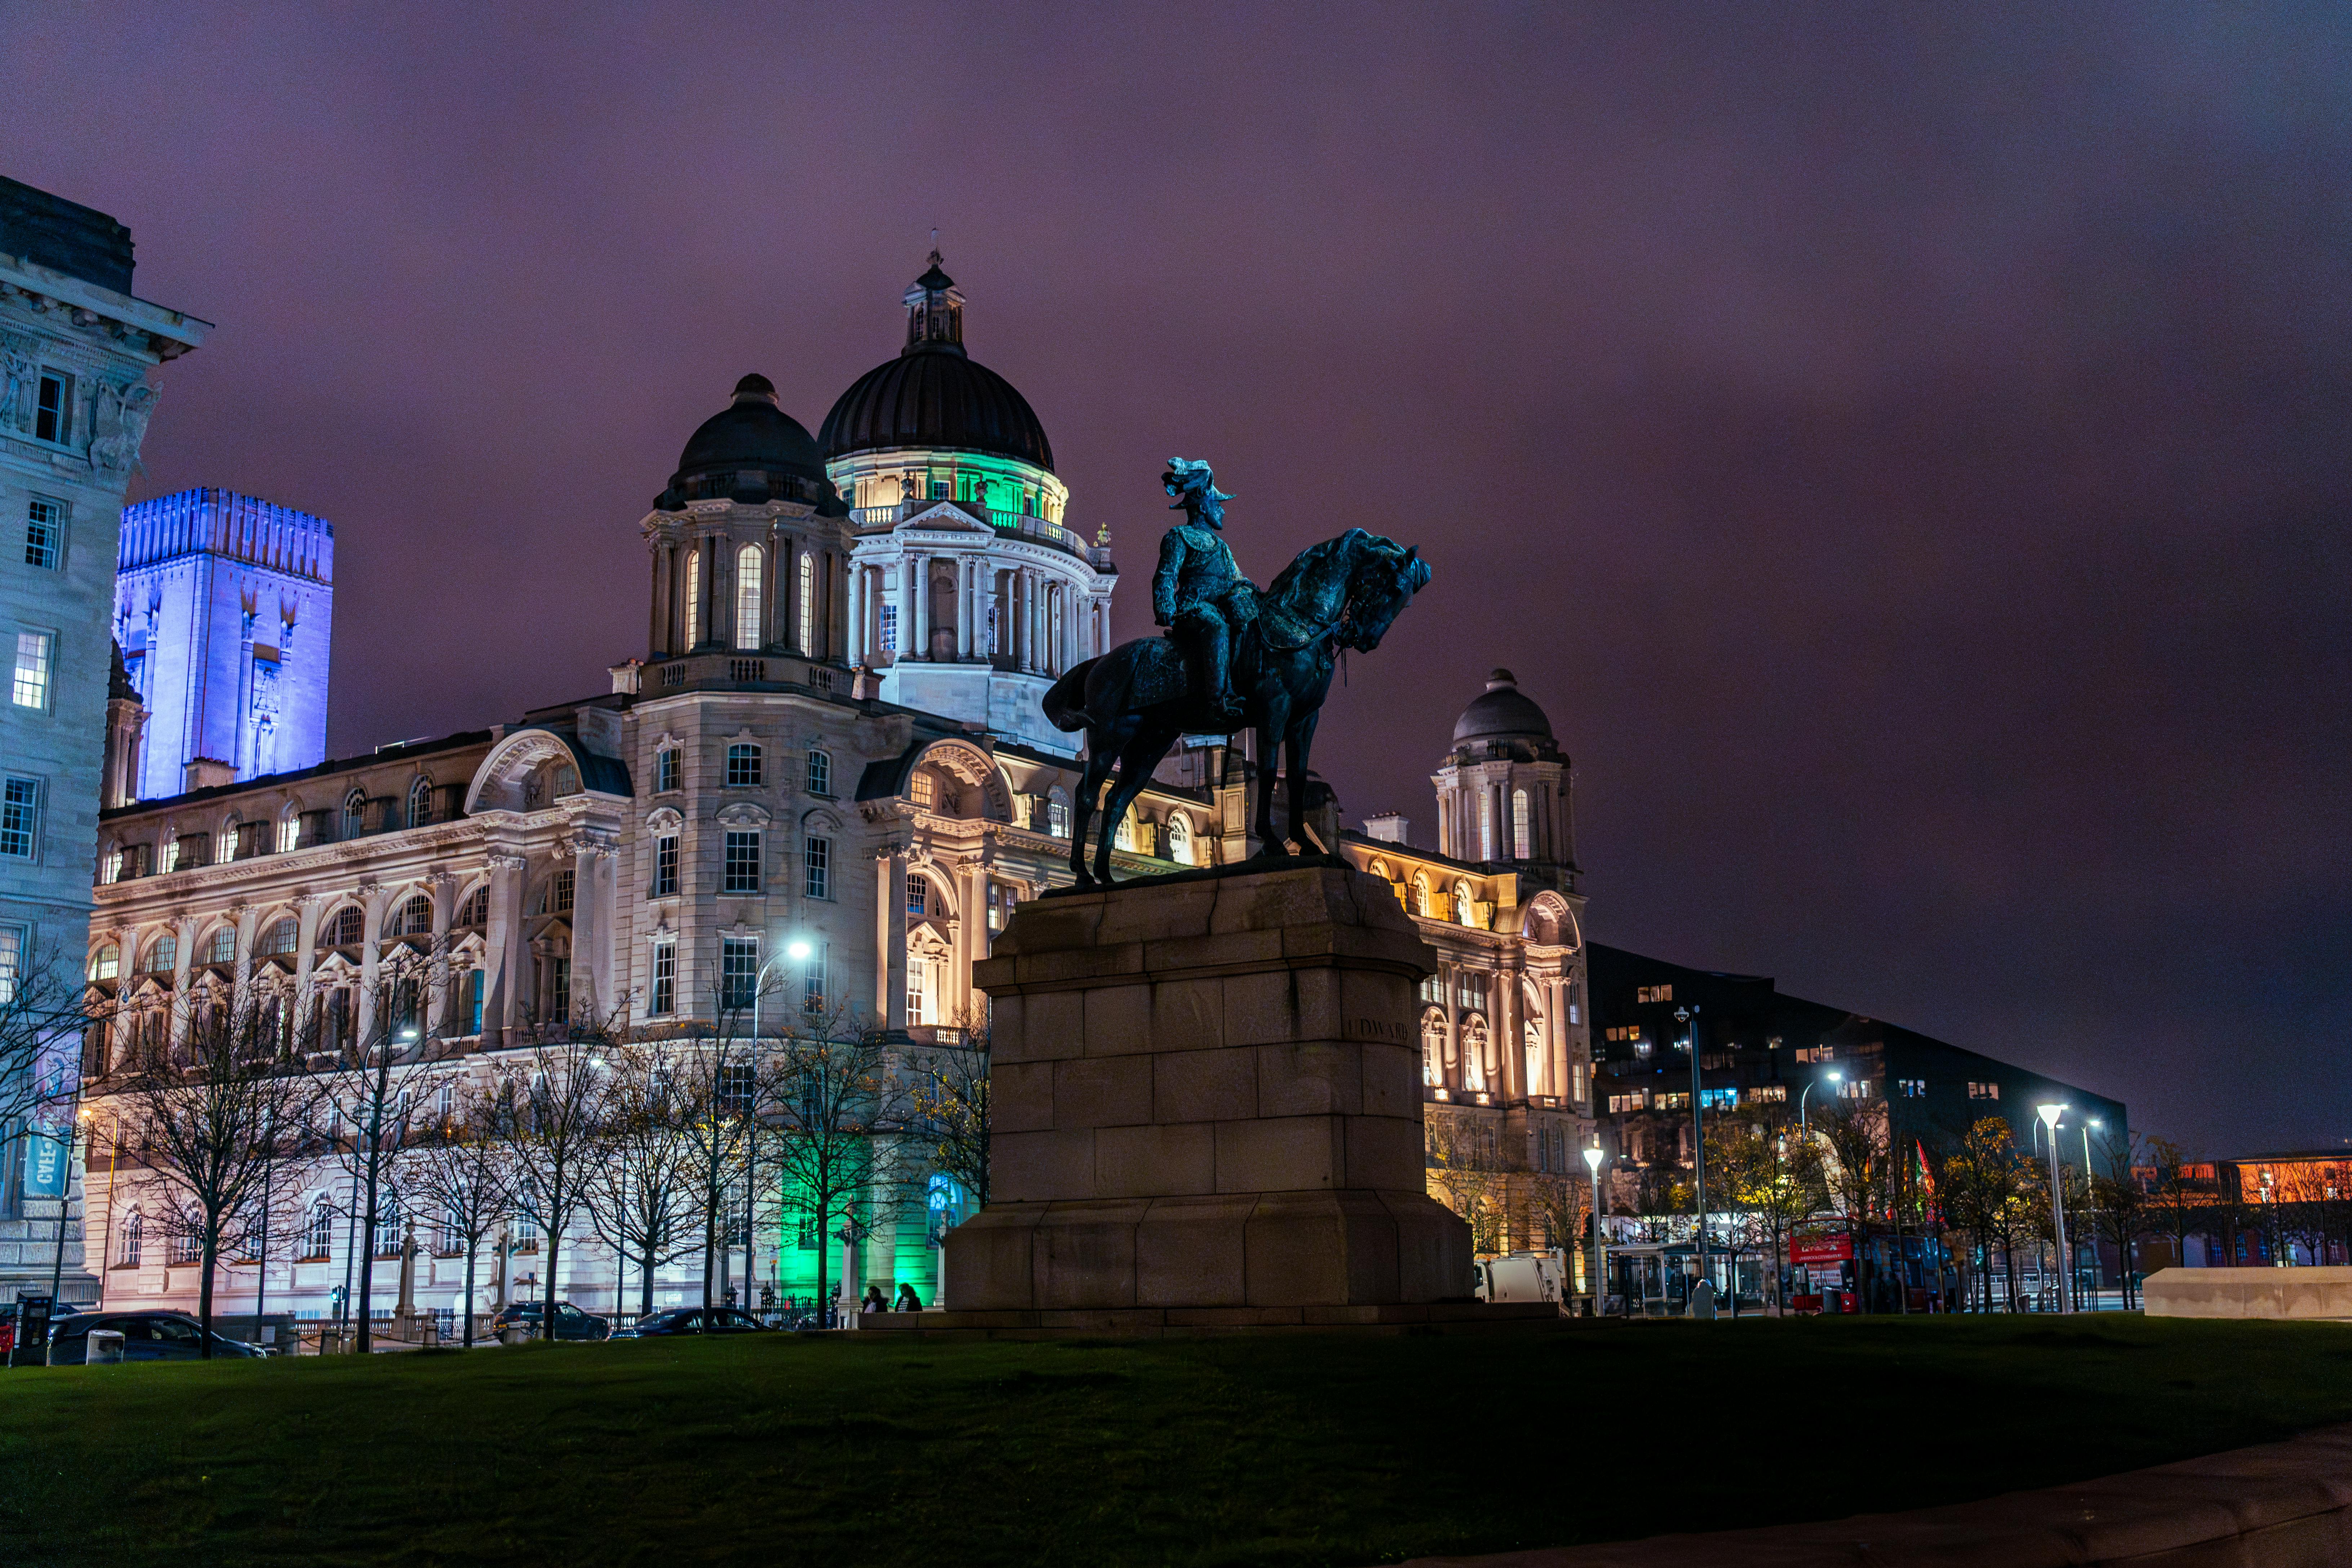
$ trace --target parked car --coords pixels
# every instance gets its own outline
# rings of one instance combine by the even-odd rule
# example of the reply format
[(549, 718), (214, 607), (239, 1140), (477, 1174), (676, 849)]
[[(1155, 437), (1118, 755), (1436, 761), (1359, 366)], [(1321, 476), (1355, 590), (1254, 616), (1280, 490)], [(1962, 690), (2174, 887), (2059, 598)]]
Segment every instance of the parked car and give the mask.
[[(52, 1325), (48, 1361), (51, 1365), (84, 1364), (88, 1355), (88, 1334), (94, 1329), (110, 1330), (123, 1334), (123, 1359), (128, 1362), (201, 1360), (204, 1332), (196, 1320), (185, 1313), (169, 1310), (145, 1310), (126, 1312), (82, 1313), (59, 1320)], [(271, 1353), (262, 1346), (213, 1333), (212, 1352), (216, 1359), (261, 1357)]]
[(765, 1324), (745, 1311), (731, 1308), (681, 1307), (665, 1310), (639, 1319), (634, 1325), (614, 1331), (612, 1338), (628, 1338), (772, 1331)]
[[(611, 1336), (611, 1324), (608, 1319), (586, 1312), (566, 1300), (556, 1303), (555, 1340), (602, 1341)], [(493, 1323), (493, 1332), (515, 1326), (529, 1330), (533, 1337), (539, 1337), (544, 1307), (541, 1301), (512, 1303), (499, 1312)]]
[(1475, 1265), (1477, 1276), (1475, 1295), (1480, 1300), (1494, 1302), (1559, 1302), (1561, 1293), (1558, 1259), (1549, 1254), (1520, 1253), (1482, 1261)]

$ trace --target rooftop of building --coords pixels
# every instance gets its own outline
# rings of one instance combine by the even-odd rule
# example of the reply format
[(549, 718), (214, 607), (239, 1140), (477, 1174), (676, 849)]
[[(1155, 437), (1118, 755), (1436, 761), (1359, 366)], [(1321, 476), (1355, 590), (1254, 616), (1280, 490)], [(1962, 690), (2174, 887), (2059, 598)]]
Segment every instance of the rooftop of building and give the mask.
[(125, 296), (131, 294), (134, 264), (133, 243), (131, 229), (109, 215), (0, 175), (0, 251)]
[(423, 738), (385, 744), (370, 752), (327, 760), (308, 768), (265, 775), (156, 798), (141, 800), (100, 811), (102, 820), (118, 820), (172, 810), (299, 783), (492, 743), (522, 726), (462, 731), (438, 738)]

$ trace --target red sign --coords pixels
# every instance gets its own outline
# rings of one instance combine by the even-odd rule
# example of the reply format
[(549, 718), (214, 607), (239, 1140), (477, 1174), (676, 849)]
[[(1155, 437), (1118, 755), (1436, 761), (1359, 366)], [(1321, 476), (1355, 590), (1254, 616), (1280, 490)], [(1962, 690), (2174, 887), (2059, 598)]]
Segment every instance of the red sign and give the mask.
[(1793, 1264), (1806, 1265), (1852, 1260), (1853, 1255), (1851, 1235), (1838, 1234), (1829, 1236), (1801, 1237), (1791, 1240), (1790, 1259)]

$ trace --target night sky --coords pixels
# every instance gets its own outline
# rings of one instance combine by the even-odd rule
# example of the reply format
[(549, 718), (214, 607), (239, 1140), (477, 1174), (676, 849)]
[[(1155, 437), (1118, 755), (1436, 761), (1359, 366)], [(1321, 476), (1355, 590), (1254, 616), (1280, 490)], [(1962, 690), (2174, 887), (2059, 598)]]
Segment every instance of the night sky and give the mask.
[(142, 295), (218, 323), (205, 348), (167, 369), (138, 496), (218, 484), (329, 516), (340, 543), (331, 749), (450, 731), (607, 689), (606, 666), (644, 650), (646, 560), (636, 527), (692, 428), (756, 369), (812, 430), (850, 380), (895, 352), (932, 226), (969, 304), (967, 342), (1038, 409), (1083, 529), (1108, 524), (1124, 567), (1120, 630), (1143, 635), (1167, 456), (1215, 463), (1242, 563), (1263, 582), (1302, 546), (1357, 524), (1421, 545), (1435, 581), (1328, 710), (1317, 760), (1351, 816), (1401, 808), (1433, 847), (1428, 773), (1490, 666), (1509, 665), (1574, 755), (1591, 935), (1683, 963), (1775, 975), (1785, 990), (1905, 1024), (2127, 1100), (2135, 1123), (2215, 1154), (2338, 1144), (2346, 1134), (2352, 649), (2352, 24), (2343, 7), (2130, 4), (2105, 7), (1626, 7), (1578, 20), (1559, 7), (851, 8), (425, 6), (373, 13), (0, 4), (14, 100), (0, 169), (130, 224)]

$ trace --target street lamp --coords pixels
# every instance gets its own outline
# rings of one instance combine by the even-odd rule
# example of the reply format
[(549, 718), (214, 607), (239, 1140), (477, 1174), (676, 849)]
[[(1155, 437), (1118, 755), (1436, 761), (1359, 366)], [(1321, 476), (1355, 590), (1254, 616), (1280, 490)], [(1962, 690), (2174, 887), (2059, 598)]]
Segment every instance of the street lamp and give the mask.
[[(1811, 1089), (1816, 1085), (1809, 1081), (1801, 1095), (1801, 1130), (1809, 1132), (1807, 1108)], [(1843, 1071), (1832, 1069), (1824, 1076), (1832, 1083), (1841, 1082), (1843, 1078)]]
[(1580, 1152), (1591, 1175), (1592, 1192), (1592, 1223), (1594, 1258), (1593, 1290), (1593, 1316), (1597, 1320), (1601, 1316), (1605, 1299), (1605, 1233), (1603, 1228), (1599, 1172), (1605, 1157), (1596, 1142), (1595, 1145)]
[[(2093, 1227), (2093, 1172), (2090, 1136), (2090, 1130), (2104, 1126), (2100, 1119), (2087, 1118), (2083, 1131), (2085, 1175), (2085, 1209), (2084, 1225), (2087, 1229)], [(2095, 1310), (2098, 1287), (2097, 1279), (2099, 1270), (2095, 1235), (2092, 1285), (2087, 1296), (2092, 1310)], [(2123, 1260), (2124, 1268), (2128, 1268), (2128, 1257)]]
[(1696, 1225), (1696, 1258), (1698, 1279), (1708, 1278), (1703, 1132), (1703, 1092), (1696, 1015), (1699, 1009), (1677, 1007), (1674, 1016), (1685, 1028), (1685, 1043), (1690, 1058), (1693, 1141), (1694, 1198)]
[(2061, 1267), (2060, 1312), (2064, 1313), (2073, 1310), (2066, 1286), (2066, 1274), (2071, 1268), (2066, 1237), (2063, 1197), (2063, 1185), (2056, 1132), (2058, 1119), (2068, 1107), (2064, 1102), (2038, 1104), (2037, 1111), (2041, 1123), (2050, 1131), (2050, 1163), (2053, 1228)]

